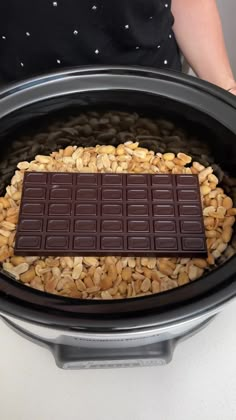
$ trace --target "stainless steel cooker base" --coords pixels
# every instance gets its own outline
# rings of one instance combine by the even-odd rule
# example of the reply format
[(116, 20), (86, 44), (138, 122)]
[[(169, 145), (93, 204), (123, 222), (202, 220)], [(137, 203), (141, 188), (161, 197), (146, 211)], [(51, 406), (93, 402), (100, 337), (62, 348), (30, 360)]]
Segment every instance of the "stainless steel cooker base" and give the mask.
[[(66, 344), (67, 339), (66, 335), (60, 342), (45, 339), (24, 329), (11, 320), (5, 317), (1, 317), (5, 324), (21, 336), (37, 344), (50, 350), (58, 367), (64, 369), (118, 368), (125, 367), (145, 367), (150, 366), (165, 365), (171, 362), (176, 347), (178, 343), (187, 339), (199, 332), (209, 324), (214, 319), (216, 315), (214, 315), (209, 318), (182, 335), (166, 340), (133, 347), (126, 346), (126, 340), (124, 340), (122, 347), (115, 346), (115, 341), (112, 347), (100, 347), (82, 346), (70, 345)], [(158, 339), (160, 335), (157, 335), (157, 341)]]

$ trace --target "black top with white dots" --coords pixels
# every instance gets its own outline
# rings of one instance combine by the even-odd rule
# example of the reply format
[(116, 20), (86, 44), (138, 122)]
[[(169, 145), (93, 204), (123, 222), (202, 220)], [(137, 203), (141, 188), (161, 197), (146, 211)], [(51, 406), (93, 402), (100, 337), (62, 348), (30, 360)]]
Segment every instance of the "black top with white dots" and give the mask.
[(173, 18), (171, 11), (171, 0), (41, 0), (37, 1), (29, 0), (6, 0), (0, 3), (0, 78), (9, 81), (15, 80), (61, 68), (79, 65), (92, 65), (105, 64), (122, 65), (140, 65), (181, 70), (181, 63), (177, 44), (172, 30)]

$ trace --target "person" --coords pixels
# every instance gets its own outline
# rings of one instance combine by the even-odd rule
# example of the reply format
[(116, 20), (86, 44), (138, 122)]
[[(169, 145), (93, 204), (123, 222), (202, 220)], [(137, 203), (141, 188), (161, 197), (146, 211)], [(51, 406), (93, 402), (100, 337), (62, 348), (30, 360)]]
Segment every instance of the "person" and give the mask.
[(0, 76), (5, 82), (17, 80), (53, 70), (58, 70), (66, 67), (86, 65), (137, 65), (181, 71), (181, 52), (197, 76), (236, 94), (236, 84), (226, 51), (220, 18), (215, 0), (77, 0), (41, 0), (37, 2), (30, 0), (8, 0), (0, 3)]

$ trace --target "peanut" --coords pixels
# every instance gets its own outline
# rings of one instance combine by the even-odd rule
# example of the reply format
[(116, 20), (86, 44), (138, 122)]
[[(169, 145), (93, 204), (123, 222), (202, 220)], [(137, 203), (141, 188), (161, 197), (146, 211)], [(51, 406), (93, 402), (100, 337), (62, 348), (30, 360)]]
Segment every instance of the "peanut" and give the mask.
[(133, 274), (132, 273), (132, 278), (135, 280), (143, 280), (145, 277), (146, 276), (138, 272), (137, 272)]
[(123, 269), (121, 275), (122, 275), (122, 279), (125, 281), (129, 281), (130, 280), (132, 275), (132, 271), (130, 267), (127, 267)]
[(84, 283), (87, 289), (88, 288), (94, 287), (94, 284), (90, 276), (86, 276), (83, 281), (84, 281)]
[(155, 270), (156, 271), (152, 271), (151, 277), (152, 281), (156, 281), (159, 282), (160, 280), (160, 278), (157, 271)]
[[(183, 160), (178, 158), (174, 158), (173, 162), (174, 162), (176, 166), (175, 167), (174, 169), (173, 167), (173, 170), (176, 169), (178, 170), (179, 167), (180, 169), (180, 173), (182, 173), (182, 167), (185, 166), (186, 163)], [(164, 170), (163, 171), (164, 173)], [(178, 174), (178, 171), (177, 172)]]
[(52, 267), (52, 272), (54, 279), (55, 279), (59, 280), (61, 277), (61, 270), (57, 267)]
[(143, 272), (145, 277), (149, 278), (150, 280), (152, 276), (152, 270), (147, 267), (144, 267)]
[(202, 268), (203, 269), (207, 267), (207, 265), (208, 265), (206, 260), (202, 259), (195, 258), (194, 260), (193, 258), (193, 264), (199, 268)]
[(221, 255), (220, 251), (217, 249), (216, 249), (212, 251), (212, 254), (215, 259), (218, 259)]
[(206, 216), (210, 216), (212, 212), (214, 215), (215, 213), (215, 207), (211, 206), (207, 207), (206, 206), (203, 210), (203, 215)]
[(160, 285), (158, 281), (154, 280), (151, 285), (152, 293), (159, 293), (160, 291)]
[(16, 226), (15, 227), (15, 223), (11, 223), (7, 221), (3, 221), (1, 224), (1, 225), (5, 230), (10, 231), (15, 230)]
[(200, 278), (200, 270), (202, 269), (200, 269), (194, 265), (191, 265), (188, 272), (189, 278), (191, 281), (196, 280), (199, 276)]
[(206, 168), (198, 162), (196, 162), (194, 161), (192, 165), (194, 166), (192, 167), (198, 171), (196, 172), (201, 172)]
[(235, 217), (233, 216), (229, 216), (225, 218), (223, 225), (223, 229), (227, 226), (233, 226), (235, 222)]
[(223, 204), (222, 204), (225, 209), (228, 210), (232, 208), (233, 206), (233, 202), (231, 198), (229, 197), (225, 197), (223, 200)]
[(134, 156), (139, 158), (141, 159), (145, 159), (146, 156), (148, 152), (148, 150), (144, 148), (138, 147), (133, 153)]
[(211, 174), (212, 174), (213, 170), (212, 167), (208, 167), (204, 169), (199, 173), (199, 176), (198, 174), (200, 184), (204, 182), (207, 177)]
[(212, 228), (213, 224), (214, 226), (215, 220), (213, 217), (205, 217), (204, 220), (204, 224), (206, 228)]
[(149, 278), (145, 278), (142, 283), (141, 286), (141, 291), (143, 292), (147, 292), (151, 287), (151, 282)]
[(20, 200), (21, 198), (21, 192), (20, 191), (16, 191), (12, 196), (12, 198), (16, 201)]
[(123, 295), (126, 293), (127, 289), (127, 283), (124, 281), (122, 281), (119, 286), (118, 288), (119, 292)]
[(76, 280), (79, 279), (83, 269), (83, 265), (81, 264), (76, 265), (73, 269), (72, 276), (72, 278)]
[(179, 286), (181, 286), (188, 283), (189, 281), (189, 277), (187, 273), (185, 272), (183, 272), (179, 274), (178, 278), (178, 282)]
[(236, 216), (236, 208), (230, 208), (232, 209), (228, 209), (227, 212), (227, 216)]
[(209, 182), (214, 184), (218, 185), (219, 181), (217, 177), (213, 174), (213, 173), (209, 175), (208, 178)]
[(207, 263), (210, 265), (214, 265), (215, 264), (215, 260), (212, 254), (208, 254)]
[(131, 268), (135, 268), (136, 264), (135, 258), (130, 258), (132, 257), (128, 258), (128, 266)]
[(112, 299), (112, 295), (107, 291), (103, 291), (102, 293), (101, 291), (101, 295), (102, 299)]
[(27, 170), (29, 167), (29, 162), (25, 161), (18, 163), (17, 168), (21, 170)]
[(117, 147), (116, 152), (118, 156), (120, 156), (125, 154), (125, 149), (123, 144), (121, 144)]
[(141, 265), (143, 266), (147, 266), (149, 259), (145, 257), (144, 257), (142, 258), (141, 259)]
[(219, 244), (217, 248), (217, 251), (221, 252), (219, 253), (221, 254), (225, 251), (228, 245), (227, 243), (223, 243), (223, 242)]
[(13, 246), (14, 240), (15, 240), (15, 236), (16, 232), (14, 231), (15, 232), (11, 232), (8, 238), (8, 244), (9, 246)]
[(154, 269), (156, 266), (156, 258), (149, 258), (147, 263), (147, 267), (150, 269)]
[(205, 232), (206, 238), (213, 238), (217, 237), (217, 231), (213, 230), (208, 230)]
[(0, 204), (2, 204), (3, 209), (6, 209), (10, 207), (10, 203), (8, 199), (3, 197), (0, 197)]
[(222, 238), (223, 242), (228, 243), (231, 239), (233, 232), (233, 230), (231, 226), (226, 226), (223, 230), (222, 234)]
[(29, 283), (34, 279), (36, 274), (35, 275), (35, 271), (33, 267), (31, 268), (27, 271), (24, 273), (20, 275), (20, 280), (24, 283)]
[(201, 196), (202, 195), (204, 196), (210, 193), (211, 189), (209, 186), (204, 185), (200, 187)]
[(75, 147), (74, 149), (74, 146), (69, 146), (65, 148), (63, 153), (64, 157), (71, 157), (73, 155)]
[(173, 153), (165, 153), (163, 156), (164, 160), (169, 161), (173, 161), (174, 157), (175, 159), (175, 154)]
[(188, 164), (191, 163), (192, 159), (191, 157), (185, 154), (180, 152), (180, 153), (177, 154), (178, 159), (182, 160), (184, 163), (184, 164)]
[(11, 263), (15, 266), (17, 266), (21, 264), (26, 262), (25, 258), (20, 256), (13, 256), (11, 259)]
[(96, 286), (94, 286), (86, 289), (88, 293), (95, 293), (99, 291), (100, 291), (100, 287)]
[(83, 149), (84, 150), (82, 147), (78, 147), (77, 150), (76, 148), (72, 155), (72, 157), (75, 161), (79, 158), (80, 158), (83, 153)]
[(49, 293), (50, 293), (54, 292), (57, 287), (58, 281), (58, 280), (53, 277), (51, 273), (47, 273), (49, 274), (45, 280), (44, 283), (45, 291)]
[(88, 266), (92, 266), (97, 267), (98, 266), (98, 262), (97, 258), (93, 257), (84, 257), (83, 262), (86, 263), (84, 264)]
[(14, 268), (15, 274), (16, 272), (19, 276), (20, 275), (26, 272), (26, 270), (27, 272), (29, 268), (29, 264), (28, 264), (24, 262), (25, 263), (22, 263), (18, 265), (15, 267)]
[(101, 154), (114, 154), (116, 149), (115, 148), (114, 146), (110, 145), (106, 146), (100, 146), (98, 149), (98, 153)]
[(164, 275), (171, 276), (173, 272), (173, 269), (165, 262), (159, 261), (159, 268), (160, 272), (164, 274)]
[(123, 265), (122, 260), (119, 260), (116, 265), (116, 269), (118, 274), (121, 274), (123, 267)]
[(9, 238), (10, 234), (10, 231), (4, 230), (5, 229), (0, 229), (0, 235), (5, 236), (3, 237)]
[(98, 286), (99, 284), (100, 286), (100, 281), (102, 273), (102, 269), (101, 267), (97, 267), (95, 270), (94, 274), (93, 279), (94, 284)]
[(75, 283), (77, 287), (78, 290), (81, 291), (81, 292), (86, 290), (86, 287), (82, 280), (79, 279), (75, 281)]
[(42, 281), (40, 277), (36, 276), (33, 280), (31, 280), (30, 286), (38, 290), (44, 291), (44, 287)]
[(37, 155), (35, 158), (36, 162), (38, 162), (42, 164), (46, 164), (50, 163), (52, 158), (48, 156), (41, 155)]
[(113, 283), (115, 281), (117, 277), (117, 273), (116, 266), (113, 264), (111, 264), (108, 269), (108, 275), (111, 279)]
[(106, 290), (111, 288), (113, 284), (112, 279), (112, 278), (107, 275), (106, 275), (102, 278), (101, 279), (100, 284), (101, 290)]
[(0, 247), (4, 245), (7, 245), (8, 241), (8, 238), (4, 236), (0, 235)]

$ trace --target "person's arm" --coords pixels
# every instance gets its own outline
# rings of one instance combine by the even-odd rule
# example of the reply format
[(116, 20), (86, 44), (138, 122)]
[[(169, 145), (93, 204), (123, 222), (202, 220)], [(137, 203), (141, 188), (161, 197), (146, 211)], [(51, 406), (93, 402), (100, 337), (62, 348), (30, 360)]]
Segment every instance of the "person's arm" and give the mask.
[(175, 20), (173, 29), (180, 49), (191, 67), (197, 75), (199, 77), (223, 88), (227, 90), (231, 89), (231, 93), (236, 94), (236, 82), (233, 75), (226, 50), (220, 17), (215, 0), (172, 0), (172, 10)]

